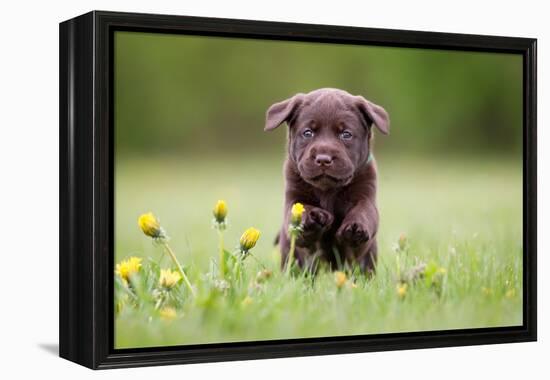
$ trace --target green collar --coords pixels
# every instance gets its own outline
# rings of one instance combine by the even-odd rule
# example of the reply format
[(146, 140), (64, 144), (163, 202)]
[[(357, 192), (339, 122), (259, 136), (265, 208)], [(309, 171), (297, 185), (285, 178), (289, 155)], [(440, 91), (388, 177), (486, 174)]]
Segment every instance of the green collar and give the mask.
[(368, 164), (372, 161), (374, 157), (372, 153), (370, 151), (369, 154), (367, 161), (367, 165)]

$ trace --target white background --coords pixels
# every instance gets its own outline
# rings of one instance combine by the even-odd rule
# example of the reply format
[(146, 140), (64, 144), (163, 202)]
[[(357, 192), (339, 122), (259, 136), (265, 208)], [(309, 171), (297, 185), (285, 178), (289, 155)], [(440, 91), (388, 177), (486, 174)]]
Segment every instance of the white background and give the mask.
[[(191, 379), (218, 377), (248, 379), (294, 378), (298, 376), (332, 379), (357, 378), (370, 379), (379, 378), (421, 379), (437, 377), (447, 379), (482, 378), (517, 379), (523, 377), (548, 378), (550, 353), (548, 307), (549, 281), (544, 278), (549, 265), (545, 254), (549, 249), (548, 226), (550, 211), (544, 196), (548, 189), (550, 154), (544, 147), (550, 144), (547, 130), (550, 77), (548, 52), (550, 44), (549, 11), (544, 8), (545, 1), (483, 1), (458, 0), (447, 3), (440, 0), (364, 1), (322, 1), (274, 0), (269, 2), (236, 0), (225, 1), (201, 0), (177, 1), (150, 0), (100, 1), (9, 1), (3, 3), (0, 25), (0, 90), (2, 95), (0, 111), (0, 320), (0, 376), (6, 379), (40, 375), (76, 378), (162, 378), (170, 376)], [(316, 357), (161, 367), (94, 372), (56, 357), (58, 334), (58, 23), (93, 9), (174, 14), (418, 30), (520, 36), (538, 38), (538, 86), (539, 242), (539, 343), (530, 343)]]

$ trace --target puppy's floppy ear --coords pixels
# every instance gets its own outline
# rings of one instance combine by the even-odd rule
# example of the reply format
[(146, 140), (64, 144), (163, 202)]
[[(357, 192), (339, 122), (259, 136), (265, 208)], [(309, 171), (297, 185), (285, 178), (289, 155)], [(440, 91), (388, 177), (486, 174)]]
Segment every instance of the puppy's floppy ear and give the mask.
[(290, 121), (301, 104), (304, 102), (305, 95), (300, 93), (284, 101), (273, 104), (268, 110), (266, 114), (266, 121), (264, 131), (270, 131), (276, 128), (284, 122)]
[(357, 101), (357, 105), (361, 113), (366, 120), (368, 125), (374, 124), (383, 134), (388, 135), (389, 133), (390, 122), (388, 113), (386, 112), (384, 108), (371, 102), (367, 100), (361, 96), (356, 96)]

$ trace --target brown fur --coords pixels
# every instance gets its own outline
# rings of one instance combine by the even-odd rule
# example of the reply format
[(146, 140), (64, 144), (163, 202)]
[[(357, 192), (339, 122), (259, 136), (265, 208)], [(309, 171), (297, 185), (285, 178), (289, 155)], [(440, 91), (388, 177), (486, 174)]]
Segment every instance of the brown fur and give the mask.
[(384, 134), (389, 133), (389, 117), (384, 109), (359, 96), (353, 96), (344, 91), (335, 89), (320, 89), (306, 94), (298, 94), (289, 99), (272, 105), (267, 112), (265, 130), (271, 130), (286, 122), (288, 126), (288, 154), (284, 164), (285, 192), (284, 221), (279, 237), (283, 267), (287, 260), (289, 245), (288, 224), (292, 205), (297, 202), (304, 204), (305, 211), (302, 217), (303, 231), (297, 239), (295, 257), (300, 266), (314, 271), (317, 259), (328, 262), (334, 270), (340, 263), (359, 264), (363, 271), (374, 272), (377, 253), (376, 237), (379, 221), (379, 214), (376, 206), (377, 172), (375, 159), (369, 161), (373, 124)]

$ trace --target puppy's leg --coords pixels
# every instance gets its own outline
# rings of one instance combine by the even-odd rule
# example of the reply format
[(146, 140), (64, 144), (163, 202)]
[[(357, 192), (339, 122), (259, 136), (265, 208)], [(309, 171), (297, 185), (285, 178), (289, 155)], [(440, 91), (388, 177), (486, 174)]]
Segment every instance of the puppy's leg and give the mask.
[(352, 264), (358, 264), (362, 272), (369, 275), (374, 275), (377, 258), (377, 244), (376, 237), (362, 243), (349, 242), (349, 241), (344, 242), (340, 240), (337, 246), (339, 251), (347, 263)]
[[(297, 236), (294, 256), (298, 264), (302, 268), (314, 264), (314, 259), (321, 249), (321, 241), (324, 233), (328, 231), (332, 225), (334, 219), (331, 213), (318, 207), (305, 205), (305, 210), (302, 216), (302, 225), (303, 231)], [(288, 231), (288, 218), (285, 218), (285, 223), (280, 234), (281, 238), (282, 267), (286, 266), (288, 259), (288, 255), (290, 248), (290, 237)]]
[(337, 245), (339, 250), (343, 255), (347, 262), (359, 264), (363, 272), (374, 273), (377, 254), (377, 243), (375, 238), (378, 227), (378, 212), (373, 202), (365, 201), (357, 205), (349, 211), (336, 233)]
[(297, 245), (302, 246), (307, 246), (313, 243), (318, 243), (325, 232), (329, 230), (332, 225), (334, 219), (332, 214), (325, 210), (318, 207), (310, 206), (305, 206), (305, 210), (302, 216), (302, 224), (303, 230), (297, 239)]
[(363, 251), (359, 252), (359, 255), (357, 259), (361, 269), (363, 273), (370, 275), (374, 275), (377, 259), (378, 251), (377, 246), (377, 242), (376, 237), (368, 242)]

